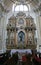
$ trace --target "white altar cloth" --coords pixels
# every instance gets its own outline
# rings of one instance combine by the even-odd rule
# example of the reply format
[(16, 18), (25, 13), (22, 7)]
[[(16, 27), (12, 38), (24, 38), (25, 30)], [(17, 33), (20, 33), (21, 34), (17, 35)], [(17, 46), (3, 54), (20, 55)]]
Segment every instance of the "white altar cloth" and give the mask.
[(28, 53), (32, 54), (31, 49), (12, 49), (11, 51), (11, 55), (16, 52), (21, 53)]

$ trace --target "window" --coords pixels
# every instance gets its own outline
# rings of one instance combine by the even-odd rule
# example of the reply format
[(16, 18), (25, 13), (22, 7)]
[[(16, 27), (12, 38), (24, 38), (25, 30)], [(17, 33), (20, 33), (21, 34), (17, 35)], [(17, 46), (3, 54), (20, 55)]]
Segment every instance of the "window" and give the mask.
[(16, 5), (15, 7), (15, 3), (12, 8), (12, 11), (16, 11), (14, 12), (21, 11), (28, 11), (28, 7), (30, 6), (24, 5)]
[(23, 5), (20, 5), (20, 11), (23, 11)]
[(18, 5), (15, 7), (15, 11), (28, 11), (28, 7), (25, 5)]

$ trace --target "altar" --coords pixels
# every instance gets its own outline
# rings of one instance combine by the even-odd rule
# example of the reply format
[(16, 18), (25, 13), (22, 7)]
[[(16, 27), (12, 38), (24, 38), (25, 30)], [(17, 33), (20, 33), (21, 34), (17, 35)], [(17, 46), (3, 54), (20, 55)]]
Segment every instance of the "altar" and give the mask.
[[(34, 21), (34, 20), (30, 15), (28, 16), (24, 15), (26, 14), (22, 12), (20, 12), (16, 14), (17, 18), (13, 16), (12, 15), (8, 22), (7, 27), (7, 33), (6, 46), (7, 49), (17, 49), (15, 48), (19, 49), (36, 49), (36, 45), (37, 47), (36, 43), (37, 44), (35, 36), (36, 36), (36, 32), (35, 34), (36, 30), (36, 27)], [(21, 50), (19, 51), (23, 52)]]
[(31, 49), (12, 49), (10, 54), (11, 54), (12, 57), (12, 53), (13, 54), (17, 52), (21, 54), (26, 54), (24, 53), (30, 54), (28, 53), (32, 54), (32, 53)]

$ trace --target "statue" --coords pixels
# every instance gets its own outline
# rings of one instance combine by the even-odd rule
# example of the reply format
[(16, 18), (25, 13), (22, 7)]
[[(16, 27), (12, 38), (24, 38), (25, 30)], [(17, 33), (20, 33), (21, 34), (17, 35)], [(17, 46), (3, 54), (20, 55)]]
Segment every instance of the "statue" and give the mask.
[(20, 40), (18, 41), (23, 42), (24, 42), (24, 34), (25, 36), (24, 32), (20, 31), (22, 32), (19, 32), (18, 37), (19, 35)]
[(23, 38), (21, 34), (20, 39), (20, 41), (22, 41), (22, 37)]

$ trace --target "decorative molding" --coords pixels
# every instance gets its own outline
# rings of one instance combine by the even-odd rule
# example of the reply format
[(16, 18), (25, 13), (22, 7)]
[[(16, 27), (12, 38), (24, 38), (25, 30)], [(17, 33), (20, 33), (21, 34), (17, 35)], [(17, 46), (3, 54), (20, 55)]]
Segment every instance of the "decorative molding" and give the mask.
[(17, 13), (16, 17), (17, 17), (21, 16), (26, 17), (26, 14), (22, 12), (18, 12), (20, 13)]

